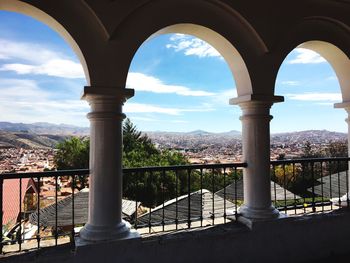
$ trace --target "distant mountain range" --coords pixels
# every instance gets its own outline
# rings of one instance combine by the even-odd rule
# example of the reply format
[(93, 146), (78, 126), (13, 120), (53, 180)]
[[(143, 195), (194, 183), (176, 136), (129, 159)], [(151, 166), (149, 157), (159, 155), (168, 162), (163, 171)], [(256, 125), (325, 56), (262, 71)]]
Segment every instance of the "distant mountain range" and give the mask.
[[(0, 122), (0, 147), (11, 147), (34, 148), (53, 147), (59, 142), (70, 136), (89, 136), (89, 128), (64, 124), (36, 123), (30, 124), (20, 123)], [(201, 130), (196, 130), (189, 132), (164, 132), (160, 131), (144, 132), (154, 141), (158, 143), (176, 141), (184, 141), (189, 140), (203, 142), (220, 142), (220, 144), (239, 142), (241, 139), (241, 131), (231, 131), (219, 133), (214, 133)], [(310, 130), (284, 133), (271, 134), (271, 143), (290, 143), (310, 141), (312, 143), (326, 143), (330, 141), (343, 140), (347, 140), (347, 133), (333, 132), (325, 130)]]
[(30, 124), (20, 123), (0, 122), (0, 148), (53, 148), (59, 142), (65, 139), (70, 136), (85, 136), (89, 134), (89, 128), (78, 127), (73, 125), (61, 124), (59, 125), (47, 123), (36, 123)]
[(307, 130), (305, 131), (290, 132), (284, 133), (279, 133), (273, 134), (272, 133), (271, 138), (272, 143), (273, 141), (277, 142), (284, 141), (288, 143), (294, 143), (298, 142), (309, 141), (312, 143), (327, 143), (331, 141), (346, 140), (347, 140), (347, 133), (345, 133), (323, 130)]
[(151, 131), (143, 132), (146, 134), (152, 136), (162, 135), (164, 136), (169, 135), (187, 136), (185, 135), (192, 136), (197, 136), (201, 137), (210, 136), (222, 136), (235, 137), (239, 138), (241, 137), (241, 133), (242, 132), (233, 130), (231, 131), (218, 133), (203, 131), (205, 130), (194, 130), (196, 131), (184, 132), (175, 132), (155, 131)]
[(40, 134), (61, 135), (75, 135), (80, 136), (89, 134), (89, 127), (80, 127), (71, 125), (63, 124), (54, 124), (42, 122), (35, 123), (31, 124), (19, 123), (4, 122), (0, 122), (0, 130), (4, 131), (13, 132), (20, 132)]
[(67, 138), (69, 136), (61, 135), (42, 135), (33, 133), (25, 132), (17, 132), (1, 131), (0, 129), (0, 148), (24, 148), (28, 149), (33, 148), (54, 148), (57, 143)]

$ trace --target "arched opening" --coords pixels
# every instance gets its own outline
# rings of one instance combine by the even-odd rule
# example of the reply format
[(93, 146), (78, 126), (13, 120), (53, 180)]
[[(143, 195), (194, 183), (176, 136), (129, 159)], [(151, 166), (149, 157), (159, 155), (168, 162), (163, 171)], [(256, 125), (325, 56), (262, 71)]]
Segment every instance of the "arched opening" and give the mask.
[[(274, 118), (272, 125), (272, 132), (301, 131), (301, 130), (324, 129), (330, 128), (343, 132), (348, 131), (344, 121), (345, 117), (344, 112), (332, 109), (339, 103), (346, 103), (349, 99), (349, 77), (350, 61), (344, 52), (335, 46), (329, 43), (321, 41), (309, 41), (300, 45), (287, 56), (280, 68), (276, 81), (276, 93), (280, 93), (285, 96), (287, 102), (277, 105), (273, 108)], [(303, 108), (302, 114), (295, 112), (299, 107)], [(285, 120), (291, 120), (289, 123)]]
[(2, 121), (27, 123), (44, 122), (53, 122), (57, 124), (66, 124), (88, 127), (88, 122), (85, 116), (88, 109), (87, 105), (80, 100), (82, 88), (87, 82), (83, 68), (76, 54), (61, 36), (46, 25), (25, 15), (9, 11), (1, 11), (2, 18), (0, 47), (1, 79), (1, 104), (3, 115)]
[(173, 33), (186, 34), (194, 36), (208, 43), (218, 51), (227, 64), (231, 71), (235, 81), (238, 96), (246, 95), (252, 93), (252, 86), (251, 81), (247, 67), (242, 57), (237, 49), (227, 40), (219, 34), (212, 30), (205, 27), (193, 24), (178, 24), (169, 26), (157, 32), (151, 36), (151, 38), (162, 34), (169, 34)]
[[(348, 183), (348, 164), (346, 160), (334, 162), (324, 158), (343, 157), (348, 157), (347, 146), (348, 142), (347, 125), (344, 121), (347, 117), (346, 111), (333, 108), (338, 107), (346, 108), (349, 97), (349, 79), (350, 61), (344, 52), (334, 45), (323, 41), (308, 41), (301, 44), (287, 56), (279, 70), (275, 88), (277, 93), (285, 96), (285, 103), (275, 105), (272, 111), (274, 118), (271, 124), (271, 159), (276, 160), (286, 160), (282, 166), (274, 165), (273, 180), (281, 184), (285, 184), (290, 191), (302, 199), (306, 207), (312, 207), (312, 212), (319, 211), (315, 204), (319, 202), (321, 210), (334, 209), (341, 206), (341, 199), (343, 195), (347, 195)], [(307, 159), (301, 163), (287, 160), (298, 158)], [(320, 158), (310, 163), (309, 158)], [(326, 201), (332, 203), (327, 207)]]
[[(227, 40), (217, 33), (207, 28), (192, 24), (177, 24), (165, 28), (153, 34), (139, 49), (135, 55), (130, 67), (126, 87), (135, 90), (135, 96), (125, 104), (124, 109), (128, 116), (144, 131), (170, 131), (187, 132), (202, 130), (208, 132), (221, 133), (240, 129), (241, 124), (238, 118), (238, 109), (228, 105), (229, 99), (236, 96), (251, 93), (251, 84), (249, 74), (243, 59), (235, 48)], [(155, 115), (163, 114), (170, 117), (161, 127), (156, 118), (151, 117)], [(182, 119), (187, 115), (192, 115), (192, 119)], [(237, 116), (236, 120), (229, 119), (233, 114)], [(172, 119), (174, 125), (169, 124)]]
[[(126, 87), (135, 89), (136, 93), (135, 97), (129, 102), (131, 102), (145, 94), (161, 94), (177, 96), (200, 98), (208, 98), (215, 97), (223, 105), (228, 105), (229, 98), (246, 95), (252, 93), (252, 86), (248, 70), (242, 57), (234, 46), (222, 36), (209, 28), (193, 24), (176, 24), (162, 29), (151, 35), (137, 51), (130, 66)], [(191, 67), (200, 70), (205, 68), (207, 74), (211, 74), (208, 84), (204, 85), (205, 81), (200, 79), (206, 76), (203, 70), (192, 76), (188, 73)], [(162, 74), (166, 75), (168, 80), (161, 79), (156, 77), (152, 78), (152, 69), (158, 75)], [(185, 62), (178, 61), (181, 56), (194, 65), (186, 67)], [(210, 63), (215, 60), (220, 69), (210, 68)], [(184, 84), (186, 78), (190, 79), (187, 82), (194, 87), (193, 91)], [(223, 128), (215, 129), (215, 127), (210, 127), (208, 131), (218, 132)], [(126, 106), (126, 112), (130, 111), (132, 107), (127, 101)], [(206, 86), (206, 90), (200, 90), (201, 85)], [(201, 101), (210, 104), (211, 99)], [(192, 129), (202, 129), (199, 127), (192, 126)], [(174, 112), (168, 111), (168, 113), (175, 116)], [(227, 122), (221, 122), (221, 125), (227, 125)], [(154, 97), (154, 102), (160, 98)], [(221, 126), (219, 121), (215, 126)], [(200, 62), (206, 63), (201, 67)], [(164, 64), (159, 65), (161, 59)], [(219, 82), (219, 86), (216, 85), (215, 81)], [(147, 100), (150, 96), (144, 96)], [(164, 59), (163, 55), (169, 57)], [(221, 73), (224, 77), (219, 77)], [(183, 107), (180, 103), (178, 107)], [(186, 112), (185, 108), (182, 112)]]
[[(124, 111), (134, 124), (150, 138), (162, 153), (179, 152), (183, 156), (180, 163), (162, 161), (149, 163), (157, 158), (137, 158), (146, 162), (138, 166), (162, 166), (191, 164), (226, 163), (239, 162), (242, 154), (241, 148), (239, 110), (229, 105), (229, 98), (251, 93), (251, 86), (249, 74), (242, 57), (232, 45), (221, 36), (208, 28), (191, 24), (179, 24), (162, 29), (151, 36), (139, 49), (135, 55), (130, 67), (126, 87), (135, 90), (135, 96), (125, 104)], [(235, 181), (234, 173), (242, 175), (242, 170), (236, 171), (230, 167), (226, 169), (219, 167), (215, 169), (190, 170), (181, 169), (176, 173), (167, 170), (160, 173), (154, 172), (150, 173), (146, 172), (142, 176), (135, 174), (124, 176), (124, 197), (137, 201), (153, 209), (154, 220), (161, 219), (172, 227), (177, 227), (177, 221), (193, 220), (188, 217), (189, 210), (176, 218), (170, 214), (179, 205), (178, 201), (195, 198), (206, 198), (214, 194), (219, 202), (226, 202), (223, 189)], [(212, 204), (219, 219), (226, 215), (224, 205)], [(134, 156), (133, 152), (124, 152), (124, 164), (131, 164), (129, 159)], [(145, 224), (148, 219), (148, 214), (138, 215), (139, 225)], [(234, 203), (227, 200), (227, 208), (234, 208)], [(162, 206), (166, 203), (166, 209), (162, 219)], [(201, 211), (201, 207), (192, 207), (193, 211)], [(209, 217), (207, 210), (204, 220)], [(150, 223), (159, 224), (158, 220)], [(124, 151), (127, 148), (124, 140)], [(215, 194), (221, 191), (221, 196)], [(135, 185), (143, 186), (138, 189)]]
[[(347, 130), (344, 120), (345, 118), (344, 112), (333, 110), (334, 104), (348, 101), (349, 91), (349, 75), (346, 73), (350, 67), (350, 62), (346, 55), (334, 45), (321, 41), (309, 41), (300, 45), (288, 55), (281, 66), (276, 80), (275, 89), (275, 93), (280, 93), (285, 96), (285, 103), (277, 104), (272, 110), (274, 118), (271, 127), (273, 133), (279, 132), (323, 129), (332, 128), (343, 132)], [(302, 114), (296, 112), (299, 108), (303, 108)], [(290, 119), (290, 122), (285, 121)]]
[[(80, 98), (82, 87), (86, 85), (88, 80), (87, 67), (82, 67), (80, 61), (85, 65), (84, 59), (76, 43), (63, 27), (46, 14), (35, 8), (22, 2), (13, 1), (0, 1), (0, 109), (2, 113), (0, 123), (1, 136), (0, 149), (0, 173), (13, 172), (19, 173), (26, 172), (43, 172), (57, 169), (53, 161), (56, 144), (72, 135), (85, 136), (89, 134), (88, 122), (86, 118), (88, 107)], [(53, 236), (55, 226), (51, 226), (37, 230), (35, 226), (28, 223), (29, 214), (56, 202), (75, 192), (71, 186), (72, 178), (60, 185), (59, 181), (64, 177), (55, 177), (45, 174), (41, 174), (37, 177), (30, 179), (37, 189), (35, 199), (31, 189), (26, 195), (26, 184), (29, 179), (15, 179), (5, 180), (2, 203), (4, 212), (8, 217), (3, 217), (2, 227), (10, 229), (14, 227), (15, 231), (10, 233), (14, 243), (24, 243), (41, 231), (41, 235)], [(72, 231), (63, 233), (68, 243)], [(51, 29), (59, 30), (59, 34)], [(38, 246), (33, 243), (33, 247)]]
[(86, 80), (87, 81), (88, 86), (90, 82), (90, 78), (87, 64), (84, 55), (78, 45), (74, 39), (66, 29), (57, 21), (52, 17), (46, 13), (35, 7), (29, 4), (16, 0), (10, 1), (4, 0), (0, 0), (0, 10), (13, 12), (18, 13), (29, 16), (41, 22), (49, 27), (58, 33), (69, 45), (72, 49), (82, 65)]

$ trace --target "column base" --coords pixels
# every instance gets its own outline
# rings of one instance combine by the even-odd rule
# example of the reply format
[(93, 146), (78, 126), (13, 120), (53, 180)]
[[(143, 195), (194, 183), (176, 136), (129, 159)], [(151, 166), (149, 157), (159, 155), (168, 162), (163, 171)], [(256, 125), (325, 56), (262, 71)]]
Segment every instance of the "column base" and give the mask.
[[(252, 230), (261, 227), (266, 227), (269, 222), (273, 223), (274, 225), (276, 222), (276, 220), (284, 219), (288, 219), (288, 218), (287, 214), (281, 213), (279, 213), (277, 217), (273, 218), (255, 219), (247, 218), (243, 216), (239, 216), (237, 219), (237, 221), (243, 224)], [(289, 218), (292, 219), (292, 217)]]
[(249, 228), (252, 229), (262, 224), (264, 225), (264, 222), (273, 221), (279, 219), (285, 218), (289, 217), (284, 213), (280, 213), (275, 207), (271, 205), (268, 209), (257, 209), (251, 208), (245, 205), (244, 205), (240, 207), (239, 212), (240, 216), (237, 219), (237, 221), (245, 225)]
[(135, 238), (141, 238), (138, 232), (130, 229), (130, 224), (123, 220), (123, 221), (114, 226), (97, 226), (89, 224), (86, 224), (80, 232), (80, 237), (78, 243), (86, 243), (104, 241), (108, 241), (128, 239)]
[(278, 210), (273, 206), (271, 205), (269, 208), (265, 209), (257, 209), (249, 207), (245, 205), (244, 205), (239, 208), (239, 214), (246, 218), (256, 220), (261, 220), (278, 218), (280, 214)]
[(342, 208), (349, 208), (350, 206), (350, 193), (348, 194), (343, 195), (340, 199), (338, 197), (330, 199), (330, 201), (334, 204), (332, 205), (338, 206)]

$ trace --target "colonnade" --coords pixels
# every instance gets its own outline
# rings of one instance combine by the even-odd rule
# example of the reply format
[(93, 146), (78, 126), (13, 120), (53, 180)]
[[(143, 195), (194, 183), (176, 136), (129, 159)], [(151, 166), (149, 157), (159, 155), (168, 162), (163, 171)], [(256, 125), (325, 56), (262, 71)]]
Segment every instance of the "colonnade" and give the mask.
[[(138, 236), (135, 232), (131, 232), (128, 226), (122, 219), (122, 138), (122, 122), (125, 116), (122, 111), (123, 103), (133, 95), (133, 90), (125, 89), (123, 93), (118, 93), (117, 89), (107, 88), (85, 87), (83, 98), (88, 101), (91, 107), (91, 111), (88, 115), (91, 124), (90, 177), (89, 217), (87, 223), (80, 233), (81, 238), (88, 241), (99, 241), (129, 238)], [(231, 104), (240, 106), (242, 110), (242, 134), (243, 160), (248, 166), (244, 170), (244, 203), (240, 210), (240, 215), (250, 220), (274, 219), (279, 217), (279, 211), (273, 207), (271, 200), (270, 180), (270, 119), (271, 121), (270, 109), (273, 103), (283, 101), (283, 97), (275, 96), (262, 96), (258, 97), (244, 96), (229, 100)]]
[(91, 125), (90, 168), (91, 172), (89, 214), (87, 223), (80, 233), (83, 240), (96, 241), (122, 239), (136, 236), (122, 220), (122, 122), (125, 116), (122, 109), (124, 101), (133, 96), (134, 91), (124, 88), (130, 64), (136, 51), (149, 37), (165, 33), (178, 33), (191, 34), (204, 40), (216, 48), (227, 62), (235, 78), (238, 97), (231, 100), (231, 104), (239, 106), (242, 110), (243, 160), (248, 165), (244, 170), (244, 203), (240, 210), (241, 215), (250, 220), (274, 219), (279, 217), (278, 211), (272, 206), (270, 188), (270, 109), (274, 103), (283, 101), (283, 97), (275, 96), (274, 85), (279, 68), (286, 56), (299, 45), (320, 53), (334, 68), (341, 87), (343, 103), (336, 105), (347, 110), (350, 115), (350, 31), (350, 5), (344, 1), (313, 0), (267, 1), (178, 0), (158, 1), (50, 1), (0, 0), (0, 10), (23, 13), (43, 22), (58, 32), (71, 46), (79, 58), (85, 73), (88, 87), (85, 87), (83, 98), (89, 102), (92, 110), (88, 115)]

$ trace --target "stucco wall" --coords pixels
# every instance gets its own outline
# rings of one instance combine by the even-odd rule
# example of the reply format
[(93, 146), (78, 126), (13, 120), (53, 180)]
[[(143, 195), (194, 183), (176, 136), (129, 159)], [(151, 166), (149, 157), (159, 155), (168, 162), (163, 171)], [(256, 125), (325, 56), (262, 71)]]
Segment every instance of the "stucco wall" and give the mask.
[(74, 262), (129, 262), (168, 262), (240, 262), (308, 262), (346, 254), (350, 254), (349, 242), (350, 238), (350, 212), (345, 211), (321, 215), (285, 218), (275, 221), (254, 223), (252, 230), (240, 223), (231, 223), (204, 230), (198, 230), (186, 233), (169, 234), (158, 237), (151, 237), (138, 240), (132, 240), (104, 243), (79, 247), (73, 250), (68, 246), (58, 248), (44, 249), (40, 253), (34, 252), (28, 254), (3, 258), (1, 262), (63, 262), (67, 263)]

